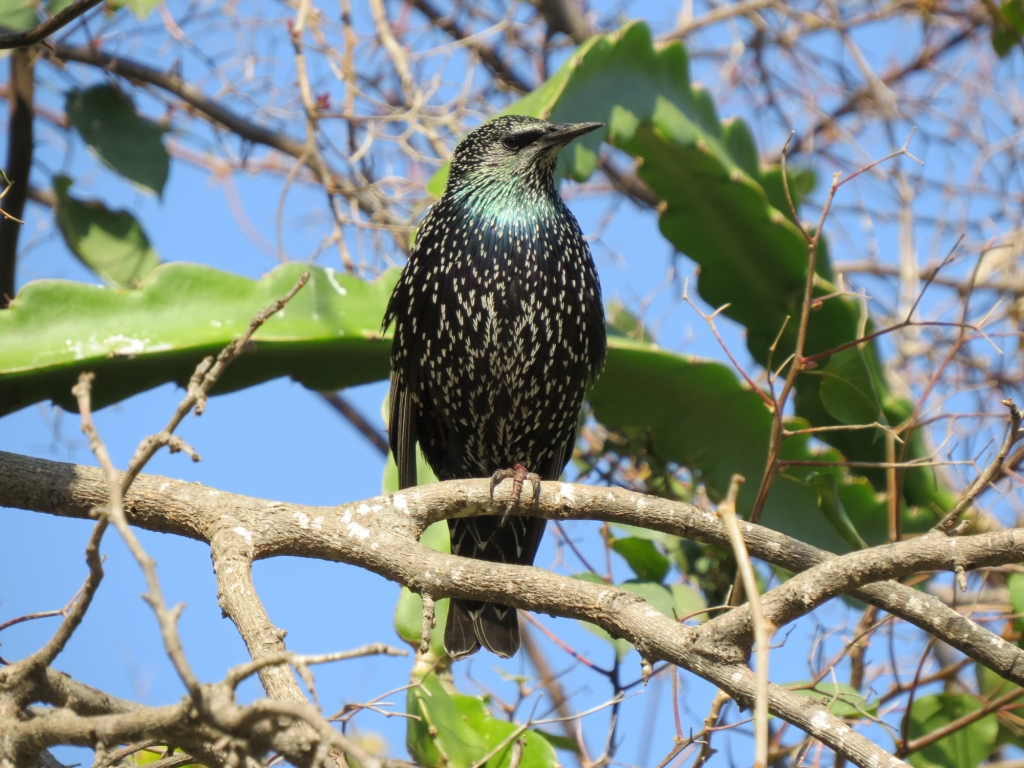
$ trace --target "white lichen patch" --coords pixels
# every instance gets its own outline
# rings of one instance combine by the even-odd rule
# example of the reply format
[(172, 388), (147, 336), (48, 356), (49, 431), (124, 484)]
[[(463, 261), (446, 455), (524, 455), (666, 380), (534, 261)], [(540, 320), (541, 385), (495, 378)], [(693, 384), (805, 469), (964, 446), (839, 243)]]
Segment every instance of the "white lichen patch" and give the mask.
[(239, 526), (232, 529), (233, 531), (246, 541), (247, 544), (252, 545), (253, 538), (251, 532), (244, 527)]
[(396, 508), (402, 511), (406, 514), (408, 514), (408, 501), (405, 494), (393, 494), (393, 503)]
[(360, 516), (364, 516), (370, 513), (371, 509), (368, 504), (362, 503), (355, 509)]
[(354, 522), (348, 524), (349, 534), (361, 540), (365, 540), (369, 537), (370, 533), (369, 529)]
[(298, 524), (301, 528), (305, 529), (309, 528), (309, 524), (310, 520), (308, 516), (301, 512), (296, 512), (292, 514), (296, 520)]
[(821, 730), (826, 731), (831, 730), (830, 719), (828, 713), (824, 710), (817, 710), (811, 718), (812, 725)]
[(568, 504), (575, 504), (575, 494), (573, 486), (570, 484), (564, 483), (560, 483), (558, 497), (559, 501), (564, 499)]

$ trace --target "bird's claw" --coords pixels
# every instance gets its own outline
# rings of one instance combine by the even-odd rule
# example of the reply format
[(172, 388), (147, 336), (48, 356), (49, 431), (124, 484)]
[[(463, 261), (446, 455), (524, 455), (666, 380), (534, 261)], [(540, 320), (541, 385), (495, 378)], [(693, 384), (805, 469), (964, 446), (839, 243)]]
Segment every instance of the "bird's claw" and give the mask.
[(529, 471), (517, 462), (511, 469), (504, 469), (496, 471), (491, 478), (490, 496), (493, 504), (494, 490), (504, 480), (510, 478), (514, 481), (511, 496), (499, 525), (503, 527), (513, 508), (519, 504), (524, 482), (528, 480), (533, 484), (533, 504), (539, 503), (541, 488), (541, 477), (537, 474)]

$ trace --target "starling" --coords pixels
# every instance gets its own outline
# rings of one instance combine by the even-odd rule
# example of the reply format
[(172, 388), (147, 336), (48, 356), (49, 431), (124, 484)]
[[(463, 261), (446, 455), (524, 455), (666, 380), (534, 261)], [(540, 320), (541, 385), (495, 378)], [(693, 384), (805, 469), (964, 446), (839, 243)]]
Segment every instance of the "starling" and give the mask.
[[(557, 480), (573, 452), (585, 390), (603, 367), (606, 343), (600, 285), (587, 242), (576, 220), (558, 193), (554, 177), (558, 151), (575, 138), (602, 126), (598, 123), (552, 123), (525, 116), (501, 116), (469, 133), (456, 147), (444, 196), (427, 213), (404, 271), (391, 296), (383, 325), (396, 325), (391, 356), (390, 445), (398, 467), (400, 489), (416, 485), (416, 442), (439, 480), (492, 477), (491, 491), (505, 478), (513, 478), (513, 509), (526, 478), (532, 481), (535, 497), (540, 491), (539, 480)], [(543, 519), (508, 515), (449, 520), (452, 554), (493, 562), (532, 565), (546, 523)], [(516, 609), (491, 603), (452, 599), (444, 639), (447, 653), (456, 660), (483, 647), (503, 657), (513, 657), (521, 643)]]

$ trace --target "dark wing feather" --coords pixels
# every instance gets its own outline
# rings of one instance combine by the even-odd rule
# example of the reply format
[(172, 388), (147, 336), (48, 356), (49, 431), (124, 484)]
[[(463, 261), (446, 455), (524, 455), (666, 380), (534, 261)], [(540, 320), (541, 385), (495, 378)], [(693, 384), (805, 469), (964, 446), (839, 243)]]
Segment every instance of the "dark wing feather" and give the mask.
[(398, 468), (399, 490), (417, 485), (417, 468), (416, 453), (417, 435), (414, 399), (402, 381), (400, 374), (393, 372), (391, 376), (389, 434), (390, 446)]

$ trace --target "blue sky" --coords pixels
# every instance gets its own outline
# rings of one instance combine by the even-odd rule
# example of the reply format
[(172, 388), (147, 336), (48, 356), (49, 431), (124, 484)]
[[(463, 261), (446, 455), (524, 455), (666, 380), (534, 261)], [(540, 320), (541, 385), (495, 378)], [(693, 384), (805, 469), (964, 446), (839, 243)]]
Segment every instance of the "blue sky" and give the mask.
[[(202, 418), (188, 417), (179, 433), (204, 456), (200, 464), (161, 452), (146, 470), (252, 496), (312, 504), (334, 504), (379, 494), (384, 459), (312, 392), (283, 379), (213, 399)], [(162, 200), (135, 191), (93, 160), (78, 138), (39, 120), (40, 170), (69, 170), (76, 178), (75, 192), (133, 210), (164, 261), (193, 260), (256, 279), (278, 263), (243, 232), (222, 181), (187, 163), (175, 161)], [(349, 566), (286, 558), (256, 563), (255, 581), (274, 624), (288, 630), (288, 648), (300, 652), (327, 652), (379, 641), (402, 645), (391, 625), (398, 586)], [(183, 691), (165, 657), (152, 613), (138, 595), (145, 590), (139, 571), (114, 532), (105, 541), (107, 577), (87, 618), (55, 666), (107, 692), (153, 704), (175, 701)], [(676, 257), (657, 229), (655, 214), (622, 202), (593, 250), (606, 295), (645, 310), (662, 344), (675, 350), (721, 359), (721, 350), (700, 318), (678, 300), (681, 277), (693, 274), (693, 263)], [(86, 574), (82, 552), (91, 524), (4, 508), (0, 546), (0, 620), (64, 605)], [(217, 680), (247, 655), (231, 623), (221, 618), (207, 549), (198, 543), (142, 531), (139, 538), (157, 561), (168, 601), (187, 603), (180, 626), (186, 650), (201, 680)], [(79, 433), (76, 416), (35, 405), (0, 419), (0, 450), (91, 465), (95, 463)], [(117, 466), (124, 468), (142, 436), (160, 430), (183, 393), (168, 384), (98, 412), (95, 420)], [(671, 747), (673, 730), (667, 685), (656, 683), (623, 707), (621, 761), (630, 764), (654, 764)], [(321, 667), (316, 672), (322, 707), (333, 712), (346, 702), (366, 700), (407, 682), (409, 660), (375, 658)], [(29, 203), (18, 283), (48, 277), (97, 282), (66, 250), (46, 209)], [(827, 646), (813, 643), (820, 630), (845, 625), (852, 611), (837, 600), (800, 625), (772, 655), (777, 681), (807, 679), (807, 659)], [(834, 258), (855, 260), (876, 249), (890, 262), (898, 232), (893, 221), (878, 220), (868, 228), (858, 210), (838, 210), (830, 233)], [(285, 251), (303, 259), (316, 247), (323, 206), (319, 191), (296, 185), (285, 208)], [(274, 243), (281, 179), (235, 173), (232, 181), (249, 222), (266, 242)], [(466, 693), (487, 688), (509, 701), (516, 695), (517, 683), (506, 676), (530, 673), (523, 655), (506, 664), (480, 654), (457, 668), (456, 682)], [(608, 700), (608, 684), (547, 642), (546, 649), (579, 711)], [(762, 148), (778, 149), (784, 135), (736, 90), (722, 89), (719, 107), (722, 116), (741, 112), (751, 118)], [(54, 627), (53, 619), (19, 625), (0, 635), (0, 655), (15, 660), (37, 649)], [(892, 24), (865, 29), (859, 42), (879, 66), (898, 52), (901, 37), (914, 43), (914, 29)], [(571, 620), (541, 617), (549, 628), (599, 664), (610, 664), (611, 649)], [(586, 232), (596, 232), (609, 208), (608, 197), (568, 184), (563, 190)], [(691, 674), (682, 675), (684, 728), (700, 726), (715, 690)], [(353, 721), (360, 732), (380, 734), (392, 755), (404, 753), (404, 722), (367, 712)], [(918, 152), (936, 178), (967, 178), (957, 159), (925, 144)], [(40, 101), (56, 109), (72, 79), (40, 64)], [(920, 224), (921, 253), (939, 257), (957, 235), (955, 228)], [(347, 395), (379, 428), (383, 383), (350, 390)], [(892, 194), (886, 175), (849, 188), (846, 203)], [(626, 14), (650, 13), (655, 25), (671, 20), (676, 4), (632, 4)], [(578, 563), (557, 563), (553, 535), (547, 535), (536, 563), (572, 573)], [(889, 138), (881, 132), (849, 154), (869, 159), (888, 152)], [(744, 765), (751, 740), (741, 735), (730, 739), (722, 761)], [(589, 553), (597, 552), (595, 526), (579, 522), (568, 529)], [(719, 323), (731, 348), (744, 363), (748, 361), (741, 332), (727, 320)], [(587, 722), (591, 751), (598, 754), (607, 716), (603, 711)], [(715, 88), (717, 68), (695, 55), (693, 77)], [(924, 213), (939, 215), (944, 204), (937, 192), (925, 192), (917, 202)], [(203, 41), (229, 53), (233, 38), (227, 27)], [(622, 679), (629, 682), (639, 676), (639, 658), (633, 653), (624, 661)], [(271, 18), (285, 19), (291, 12), (279, 6), (257, 6)], [(902, 627), (899, 649), (909, 651), (917, 633)], [(65, 750), (65, 762), (86, 761), (84, 753)], [(823, 182), (834, 170), (825, 163), (814, 168)], [(951, 205), (985, 207), (990, 201), (969, 199)], [(155, 36), (162, 31), (154, 15), (144, 24)], [(666, 284), (667, 268), (678, 263), (677, 281)], [(329, 252), (318, 263), (336, 267), (336, 254)], [(184, 11), (184, 2), (166, 6), (173, 16)], [(252, 682), (242, 689), (248, 698), (259, 694)], [(719, 42), (713, 35), (699, 41), (709, 49)], [(368, 23), (357, 1), (357, 26)], [(173, 138), (202, 144), (209, 136)], [(624, 563), (618, 561), (616, 576), (628, 577)], [(36, 172), (35, 183), (46, 185), (46, 173)], [(400, 712), (405, 704), (401, 694), (392, 698)], [(816, 44), (825, 49), (836, 44), (825, 38)], [(153, 109), (156, 102), (142, 98), (141, 107)], [(898, 144), (910, 128), (902, 125)]]

